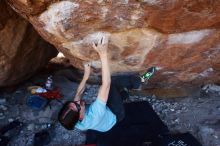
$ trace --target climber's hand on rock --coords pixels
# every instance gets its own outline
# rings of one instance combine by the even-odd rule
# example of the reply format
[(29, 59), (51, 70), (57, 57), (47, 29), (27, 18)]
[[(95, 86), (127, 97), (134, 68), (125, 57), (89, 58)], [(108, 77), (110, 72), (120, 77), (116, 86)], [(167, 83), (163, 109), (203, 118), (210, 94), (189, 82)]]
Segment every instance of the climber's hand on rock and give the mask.
[(105, 55), (107, 55), (108, 43), (108, 36), (106, 36), (102, 35), (98, 41), (98, 43), (97, 44), (93, 42), (93, 48), (97, 51), (100, 56)]

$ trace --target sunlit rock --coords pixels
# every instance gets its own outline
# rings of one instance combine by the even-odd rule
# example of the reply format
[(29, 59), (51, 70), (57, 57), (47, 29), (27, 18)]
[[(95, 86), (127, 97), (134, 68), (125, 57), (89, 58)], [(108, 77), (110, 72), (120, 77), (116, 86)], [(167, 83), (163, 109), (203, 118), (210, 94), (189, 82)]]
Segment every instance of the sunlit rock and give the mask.
[(29, 22), (25, 20), (13, 11), (4, 1), (0, 1), (0, 7), (1, 11), (0, 18), (0, 87), (5, 86), (14, 85), (29, 78), (32, 75), (41, 67), (45, 66), (52, 57), (56, 56), (57, 50), (51, 45), (43, 40), (33, 28)]
[(29, 0), (24, 1), (14, 0), (8, 0), (8, 2), (16, 11), (29, 20), (44, 39), (53, 44), (61, 52), (65, 55), (76, 68), (82, 68), (83, 62), (90, 61), (98, 73), (100, 68), (100, 63), (98, 55), (91, 47), (91, 43), (96, 40), (101, 33), (109, 36), (109, 55), (112, 74), (122, 73), (141, 72), (152, 66), (156, 66), (160, 69), (150, 81), (147, 87), (168, 87), (187, 87), (198, 86), (208, 83), (218, 83), (220, 80), (219, 76), (220, 58), (220, 41), (220, 33), (219, 29), (220, 23), (220, 1), (215, 1), (205, 0), (201, 1), (177, 0), (173, 1), (155, 0), (85, 0), (39, 1), (33, 2)]

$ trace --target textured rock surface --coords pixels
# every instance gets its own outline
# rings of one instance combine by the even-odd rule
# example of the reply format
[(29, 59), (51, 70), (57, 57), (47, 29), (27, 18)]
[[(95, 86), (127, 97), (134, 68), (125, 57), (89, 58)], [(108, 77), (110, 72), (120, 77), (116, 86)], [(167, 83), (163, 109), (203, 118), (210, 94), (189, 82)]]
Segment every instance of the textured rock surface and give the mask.
[(219, 76), (220, 58), (220, 1), (214, 0), (197, 0), (193, 1), (187, 0), (175, 0), (171, 1), (165, 0), (88, 0), (62, 0), (52, 1), (38, 0), (33, 2), (32, 0), (7, 0), (10, 5), (19, 13), (28, 19), (42, 36), (46, 40), (55, 45), (77, 68), (82, 68), (82, 61), (93, 61), (93, 67), (98, 69), (101, 66), (97, 55), (91, 47), (91, 42), (96, 40), (100, 33), (104, 33), (110, 36), (109, 54), (111, 62), (111, 68), (113, 73), (142, 71), (146, 68), (152, 66), (156, 66), (161, 69), (151, 81), (151, 87), (189, 87), (201, 85), (205, 83), (220, 82)]
[(43, 40), (37, 33), (33, 28), (29, 22), (25, 20), (14, 12), (4, 1), (0, 1), (0, 7), (1, 11), (0, 18), (0, 86), (6, 86), (15, 84), (26, 79), (35, 73), (37, 69), (45, 65), (51, 58), (55, 56), (57, 52), (55, 48), (51, 45)]

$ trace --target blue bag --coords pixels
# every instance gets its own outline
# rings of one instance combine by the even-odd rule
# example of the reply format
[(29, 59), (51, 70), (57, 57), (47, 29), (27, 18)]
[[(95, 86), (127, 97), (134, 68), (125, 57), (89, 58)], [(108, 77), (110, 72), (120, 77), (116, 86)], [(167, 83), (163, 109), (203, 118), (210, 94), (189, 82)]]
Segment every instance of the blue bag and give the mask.
[(38, 95), (32, 95), (28, 97), (27, 100), (27, 105), (32, 108), (35, 109), (42, 109), (47, 105), (48, 101), (48, 100), (43, 97), (42, 97)]

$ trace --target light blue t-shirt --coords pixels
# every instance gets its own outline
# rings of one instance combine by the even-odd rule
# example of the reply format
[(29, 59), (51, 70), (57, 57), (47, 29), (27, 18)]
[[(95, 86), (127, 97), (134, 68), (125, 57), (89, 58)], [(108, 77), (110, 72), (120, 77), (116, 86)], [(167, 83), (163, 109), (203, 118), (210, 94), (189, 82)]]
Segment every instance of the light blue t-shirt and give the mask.
[(102, 132), (108, 131), (109, 130), (114, 126), (116, 122), (116, 118), (115, 114), (113, 114), (111, 110), (105, 105), (107, 104), (100, 99), (98, 98), (86, 109), (84, 117), (82, 121), (78, 121), (75, 127), (81, 130), (86, 130), (91, 129), (96, 130)]

